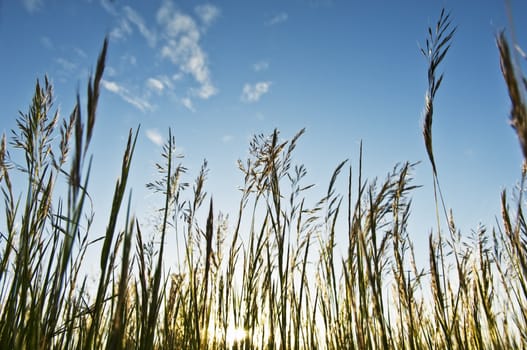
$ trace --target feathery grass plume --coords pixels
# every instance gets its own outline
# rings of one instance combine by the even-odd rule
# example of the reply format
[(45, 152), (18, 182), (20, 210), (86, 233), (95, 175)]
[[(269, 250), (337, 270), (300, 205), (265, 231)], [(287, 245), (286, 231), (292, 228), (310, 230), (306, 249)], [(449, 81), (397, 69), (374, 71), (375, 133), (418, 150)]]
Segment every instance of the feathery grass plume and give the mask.
[(425, 144), (428, 156), (431, 162), (434, 174), (437, 175), (436, 163), (435, 163), (432, 142), (433, 101), (443, 79), (443, 72), (437, 78), (437, 70), (438, 66), (444, 58), (450, 47), (452, 39), (456, 31), (456, 27), (450, 30), (450, 14), (446, 12), (442, 9), (439, 19), (434, 30), (429, 26), (428, 31), (429, 36), (426, 40), (426, 49), (421, 47), (421, 51), (428, 61), (428, 88), (426, 93), (424, 114), (423, 133)]
[(159, 250), (157, 260), (153, 274), (151, 289), (148, 291), (151, 293), (150, 302), (148, 309), (148, 314), (144, 316), (147, 320), (145, 336), (141, 345), (145, 349), (154, 349), (155, 345), (155, 336), (156, 326), (162, 299), (165, 295), (163, 285), (161, 284), (163, 264), (162, 263), (164, 254), (166, 234), (169, 223), (170, 212), (173, 201), (173, 196), (178, 194), (179, 167), (174, 167), (173, 163), (175, 155), (175, 139), (172, 135), (171, 128), (169, 132), (168, 140), (164, 147), (164, 156), (166, 160), (166, 168), (164, 171), (166, 175), (164, 182), (165, 187), (164, 191), (165, 197), (165, 202), (163, 210), (163, 215)]
[[(90, 172), (90, 164), (84, 171), (80, 161), (85, 158), (87, 147), (81, 148), (83, 127), (77, 105), (68, 122), (64, 121), (60, 132), (58, 151), (59, 159), (56, 158), (55, 140), (59, 132), (57, 127), (59, 116), (58, 111), (52, 114), (53, 98), (53, 89), (46, 76), (43, 87), (37, 79), (33, 98), (27, 114), (21, 113), (16, 122), (18, 131), (12, 130), (11, 146), (22, 152), (24, 164), (16, 164), (7, 150), (4, 136), (1, 147), (0, 178), (6, 216), (6, 233), (1, 235), (5, 239), (0, 266), (0, 304), (2, 308), (0, 315), (0, 348), (29, 348), (42, 349), (58, 347), (70, 347), (83, 336), (80, 332), (77, 336), (73, 331), (80, 321), (82, 312), (77, 295), (82, 295), (85, 286), (76, 287), (81, 261), (87, 245), (87, 236), (93, 218), (84, 209), (88, 196), (86, 190)], [(12, 170), (19, 172), (27, 179), (26, 193), (15, 196), (9, 173)], [(53, 190), (62, 173), (69, 179), (67, 206), (63, 206), (63, 199)], [(75, 128), (76, 146), (70, 174), (63, 169), (66, 163), (71, 136)]]
[(496, 42), (499, 50), (501, 71), (505, 80), (511, 101), (512, 104), (510, 116), (510, 122), (517, 134), (525, 161), (527, 162), (527, 107), (525, 103), (525, 93), (527, 90), (527, 79), (521, 75), (521, 71), (514, 63), (513, 57), (511, 52), (504, 32), (502, 31), (497, 35)]
[[(434, 157), (432, 142), (432, 125), (433, 119), (434, 99), (443, 79), (443, 72), (437, 78), (437, 69), (439, 65), (443, 60), (451, 45), (451, 41), (456, 31), (456, 27), (450, 30), (450, 14), (445, 12), (443, 8), (434, 29), (428, 27), (428, 37), (426, 40), (426, 50), (421, 47), (421, 51), (428, 61), (428, 87), (425, 98), (425, 104), (423, 130), (424, 141), (427, 153), (432, 166), (437, 229), (437, 233), (441, 242), (441, 221), (439, 211), (440, 203), (445, 217), (448, 221), (448, 216), (438, 177), (437, 168)], [(438, 249), (438, 257), (443, 262), (444, 258), (443, 245), (439, 242)], [(444, 271), (438, 273), (442, 274), (443, 278), (443, 285), (447, 283)], [(451, 235), (454, 235), (450, 225), (447, 226)], [(442, 262), (439, 266), (444, 267)]]

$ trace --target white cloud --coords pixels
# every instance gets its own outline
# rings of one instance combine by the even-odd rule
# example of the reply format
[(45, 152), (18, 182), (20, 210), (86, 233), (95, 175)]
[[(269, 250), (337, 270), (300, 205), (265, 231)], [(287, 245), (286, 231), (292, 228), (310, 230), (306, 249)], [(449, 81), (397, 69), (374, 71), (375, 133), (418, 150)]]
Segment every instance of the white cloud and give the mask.
[(205, 26), (208, 26), (213, 23), (216, 18), (220, 15), (220, 10), (216, 7), (210, 4), (204, 4), (206, 5), (196, 6), (195, 11)]
[(128, 89), (121, 85), (113, 81), (108, 81), (103, 79), (101, 82), (102, 86), (109, 91), (116, 94), (120, 97), (125, 101), (143, 112), (150, 111), (153, 109), (152, 105), (145, 99), (141, 97), (135, 95), (131, 93)]
[(229, 134), (222, 136), (222, 139), (221, 139), (223, 143), (227, 143), (231, 141), (232, 141), (233, 138), (232, 135), (227, 135)]
[(174, 90), (174, 84), (171, 78), (166, 75), (161, 75), (156, 78), (161, 81), (165, 87), (166, 88), (170, 90)]
[(522, 58), (527, 59), (527, 55), (526, 54), (518, 44), (515, 44), (514, 46), (516, 50), (520, 55)]
[(146, 82), (146, 84), (149, 89), (157, 91), (158, 93), (162, 93), (165, 87), (162, 81), (158, 79), (154, 78), (148, 78)]
[(253, 68), (255, 72), (263, 71), (268, 69), (269, 67), (269, 63), (266, 61), (260, 61), (254, 64), (253, 63)]
[(181, 102), (184, 107), (193, 112), (195, 112), (195, 109), (193, 105), (192, 101), (189, 97), (185, 97), (181, 99)]
[(147, 81), (147, 87), (148, 85), (151, 89), (162, 90), (174, 90), (174, 84), (170, 77), (166, 75), (157, 75), (159, 76), (149, 78)]
[(108, 0), (100, 0), (100, 3), (104, 10), (110, 14), (114, 16), (117, 16), (118, 14), (116, 9), (115, 8), (114, 3)]
[[(182, 95), (187, 97), (176, 99), (184, 106), (190, 110), (194, 110), (193, 99), (208, 99), (219, 92), (212, 79), (207, 54), (202, 46), (201, 40), (208, 28), (220, 15), (220, 9), (212, 4), (206, 4), (194, 7), (194, 11), (188, 13), (178, 9), (173, 0), (163, 0), (156, 14), (155, 23), (149, 23), (143, 18), (143, 14), (128, 6), (117, 6), (108, 0), (100, 0), (105, 10), (116, 17), (117, 25), (111, 32), (112, 39), (123, 40), (137, 33), (144, 37), (149, 45), (157, 50), (159, 57), (172, 63), (175, 70), (167, 75), (156, 75), (146, 78), (146, 82), (142, 82), (145, 89), (143, 97), (150, 97), (152, 92), (162, 93), (175, 91), (174, 85), (176, 81), (184, 81), (187, 85)], [(121, 64), (136, 65), (136, 58), (130, 55), (121, 56)], [(127, 90), (120, 89), (118, 93), (125, 99), (137, 102), (137, 98), (133, 98), (132, 94)], [(149, 108), (141, 105), (143, 110)]]
[(179, 72), (172, 75), (172, 80), (175, 81), (179, 81), (183, 79), (184, 78), (184, 74), (181, 72)]
[(62, 58), (58, 58), (54, 60), (58, 63), (63, 70), (68, 72), (72, 72), (73, 71), (77, 68), (77, 64), (74, 63), (66, 59)]
[(199, 97), (202, 99), (207, 99), (211, 97), (217, 93), (217, 89), (209, 82), (207, 82), (202, 85), (201, 85), (199, 89), (194, 89), (190, 91), (192, 91)]
[(119, 25), (110, 32), (110, 37), (117, 40), (120, 40), (125, 38), (133, 32), (131, 27), (129, 23), (125, 18), (121, 18)]
[(111, 66), (107, 66), (106, 68), (105, 66), (105, 75), (109, 76), (111, 77), (116, 76), (117, 72), (116, 69)]
[(279, 24), (287, 21), (288, 19), (288, 14), (284, 12), (281, 12), (265, 22), (266, 25), (271, 26)]
[(181, 35), (187, 37), (193, 41), (197, 42), (200, 38), (200, 34), (196, 23), (192, 17), (180, 12), (174, 8), (171, 2), (165, 2), (162, 7), (158, 10), (157, 17), (158, 23), (165, 27), (167, 36), (173, 38)]
[(103, 87), (109, 91), (118, 94), (121, 89), (121, 88), (117, 83), (109, 81), (103, 80), (102, 80), (101, 84), (102, 82)]
[[(161, 49), (161, 56), (169, 60), (178, 67), (181, 73), (190, 74), (201, 87), (190, 90), (197, 96), (203, 99), (207, 99), (217, 93), (217, 89), (212, 82), (206, 54), (200, 45), (200, 31), (196, 22), (192, 17), (175, 9), (171, 2), (164, 2), (157, 14), (157, 21), (164, 28), (164, 32), (167, 39)], [(208, 13), (202, 15), (210, 21), (214, 15)]]
[(128, 6), (124, 6), (123, 10), (128, 21), (135, 25), (141, 34), (147, 41), (148, 45), (154, 47), (156, 43), (157, 39), (156, 32), (152, 31), (146, 26), (145, 22), (141, 16), (134, 10)]
[(87, 58), (88, 56), (85, 51), (77, 47), (76, 47), (73, 49), (76, 54), (80, 57), (83, 58)]
[(146, 131), (146, 135), (149, 140), (153, 143), (158, 146), (162, 146), (164, 142), (164, 139), (157, 129), (147, 129)]
[(123, 6), (121, 13), (111, 4), (106, 0), (102, 0), (101, 4), (106, 11), (116, 17), (119, 17), (119, 23), (110, 33), (111, 38), (118, 40), (124, 40), (134, 32), (133, 25), (145, 39), (150, 47), (155, 47), (157, 40), (157, 35), (155, 31), (148, 28), (145, 21), (137, 11), (128, 6)]
[(30, 13), (34, 13), (41, 9), (41, 8), (43, 5), (43, 1), (41, 0), (23, 0), (22, 2), (25, 9)]
[(243, 102), (251, 103), (259, 101), (262, 96), (268, 92), (272, 83), (268, 81), (264, 82), (259, 82), (253, 85), (247, 84), (244, 85), (241, 98)]
[(121, 61), (127, 64), (133, 65), (134, 66), (137, 64), (137, 60), (135, 56), (131, 54), (127, 53), (124, 53), (120, 58)]
[(52, 50), (54, 47), (52, 40), (48, 37), (46, 36), (42, 36), (40, 39), (41, 44), (47, 49)]

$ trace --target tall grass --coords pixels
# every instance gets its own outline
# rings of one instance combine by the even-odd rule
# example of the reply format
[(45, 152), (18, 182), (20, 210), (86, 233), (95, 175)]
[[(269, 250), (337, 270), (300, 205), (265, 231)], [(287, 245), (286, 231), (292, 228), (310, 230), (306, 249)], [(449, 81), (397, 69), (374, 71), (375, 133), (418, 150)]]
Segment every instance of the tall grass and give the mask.
[[(494, 228), (479, 227), (468, 235), (461, 233), (443, 203), (432, 145), (433, 104), (444, 75), (437, 76), (438, 67), (446, 55), (454, 35), (448, 14), (442, 11), (436, 27), (429, 29), (424, 52), (429, 64), (423, 131), (425, 145), (432, 168), (438, 228), (429, 238), (429, 265), (418, 267), (408, 230), (415, 163), (399, 163), (382, 179), (365, 179), (362, 173), (362, 145), (357, 165), (344, 161), (335, 167), (324, 196), (314, 202), (310, 196), (312, 184), (305, 183), (306, 167), (294, 163), (294, 153), (304, 129), (287, 141), (276, 129), (271, 135), (255, 135), (249, 145), (249, 158), (238, 163), (243, 179), (238, 210), (231, 223), (206, 191), (207, 162), (192, 182), (175, 145), (171, 129), (157, 166), (159, 177), (146, 186), (164, 199), (158, 224), (147, 232), (130, 211), (132, 194), (127, 195), (127, 182), (139, 130), (131, 130), (123, 153), (121, 172), (116, 182), (104, 237), (93, 238), (91, 228), (95, 215), (90, 210), (89, 180), (92, 162), (89, 153), (108, 44), (104, 42), (93, 78), (88, 81), (86, 117), (81, 113), (80, 96), (69, 118), (63, 119), (53, 109), (53, 91), (48, 79), (37, 83), (28, 113), (21, 113), (9, 140), (4, 134), (0, 146), (0, 181), (4, 212), (0, 230), (0, 348), (5, 349), (382, 349), (486, 349), (527, 348), (527, 231), (523, 197), (527, 167), (523, 165), (520, 188), (511, 202), (505, 190), (501, 197), (501, 222)], [(525, 99), (526, 83), (503, 32), (496, 37), (503, 74), (512, 101), (511, 120), (526, 160), (527, 114)], [(86, 277), (81, 274), (85, 253), (97, 241), (101, 246), (96, 288), (88, 288)], [(167, 250), (182, 252), (177, 266), (165, 266), (164, 259)], [(177, 234), (179, 247), (167, 246), (167, 236)], [(347, 237), (346, 247), (336, 247), (337, 236)], [(348, 183), (345, 193), (338, 192), (341, 181)], [(444, 221), (448, 229), (446, 235), (441, 228)]]

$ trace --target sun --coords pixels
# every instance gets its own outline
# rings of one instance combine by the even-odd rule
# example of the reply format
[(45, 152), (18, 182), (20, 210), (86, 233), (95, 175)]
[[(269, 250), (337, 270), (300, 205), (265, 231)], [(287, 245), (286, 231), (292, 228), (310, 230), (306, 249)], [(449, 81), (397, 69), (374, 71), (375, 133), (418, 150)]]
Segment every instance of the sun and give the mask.
[(248, 332), (242, 327), (237, 327), (233, 325), (229, 325), (226, 330), (221, 327), (215, 326), (210, 326), (209, 331), (213, 336), (216, 341), (225, 341), (225, 346), (231, 347), (236, 344), (239, 343), (248, 338)]
[(232, 345), (239, 342), (243, 340), (247, 337), (247, 331), (244, 329), (240, 327), (239, 328), (232, 326), (227, 329), (226, 336), (226, 342), (228, 345)]

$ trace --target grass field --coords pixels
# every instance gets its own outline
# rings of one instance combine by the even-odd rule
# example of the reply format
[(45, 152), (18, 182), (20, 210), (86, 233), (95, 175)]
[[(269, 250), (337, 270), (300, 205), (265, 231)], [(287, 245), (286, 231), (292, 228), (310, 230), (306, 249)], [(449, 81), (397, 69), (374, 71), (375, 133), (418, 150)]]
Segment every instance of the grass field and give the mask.
[[(232, 229), (206, 190), (207, 167), (205, 162), (192, 185), (181, 180), (186, 169), (178, 157), (171, 130), (157, 165), (158, 175), (147, 187), (163, 195), (164, 205), (158, 225), (146, 233), (131, 211), (127, 183), (139, 129), (130, 131), (119, 174), (108, 174), (108, 179), (118, 175), (104, 237), (94, 238), (90, 231), (94, 218), (88, 207), (91, 159), (89, 149), (96, 117), (108, 42), (104, 42), (93, 77), (89, 80), (85, 108), (81, 108), (80, 99), (67, 119), (54, 112), (52, 87), (47, 79), (37, 82), (29, 111), (19, 115), (11, 137), (3, 136), (0, 146), (0, 183), (3, 208), (0, 224), (0, 349), (452, 349), (527, 349), (527, 223), (523, 213), (527, 162), (521, 167), (519, 190), (512, 195), (502, 192), (500, 222), (493, 228), (478, 227), (471, 233), (460, 232), (443, 202), (433, 149), (432, 126), (435, 97), (443, 78), (439, 68), (456, 33), (447, 13), (442, 12), (435, 27), (429, 29), (422, 52), (429, 65), (423, 128), (424, 143), (432, 168), (437, 218), (429, 238), (428, 265), (417, 266), (407, 226), (411, 213), (413, 163), (400, 163), (383, 179), (363, 179), (360, 159), (358, 164), (341, 163), (333, 172), (325, 196), (308, 207), (309, 186), (302, 181), (307, 171), (303, 165), (294, 165), (294, 149), (301, 146), (302, 130), (288, 141), (281, 138), (278, 129), (270, 135), (255, 135), (249, 145), (249, 158), (238, 163), (244, 179), (239, 207)], [(496, 37), (502, 70), (511, 100), (511, 121), (527, 161), (527, 110), (525, 99), (527, 81), (518, 68), (504, 33)], [(176, 232), (183, 242), (182, 269), (168, 273), (162, 262), (167, 253), (166, 236)], [(82, 270), (87, 249), (95, 243), (101, 244), (96, 287), (90, 289)], [(340, 194), (336, 189), (337, 177), (347, 178), (348, 191)], [(339, 247), (335, 247), (335, 236), (347, 237), (347, 247)]]

